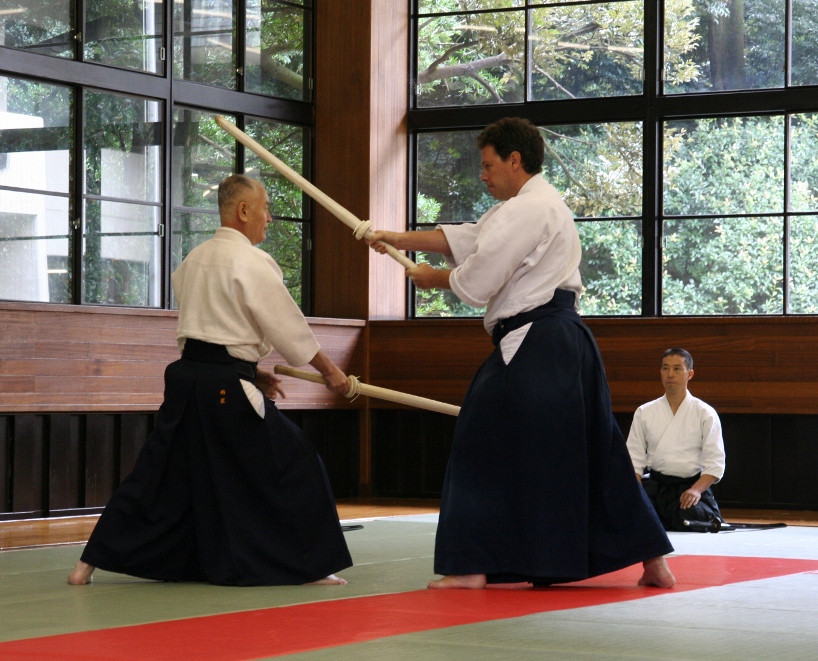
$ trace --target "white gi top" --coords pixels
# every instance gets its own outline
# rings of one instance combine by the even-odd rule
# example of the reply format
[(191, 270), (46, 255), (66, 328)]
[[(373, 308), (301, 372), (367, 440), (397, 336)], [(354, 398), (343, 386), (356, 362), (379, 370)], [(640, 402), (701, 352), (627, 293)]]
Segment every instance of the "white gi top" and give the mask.
[(578, 302), (581, 291), (581, 280), (578, 267), (581, 253), (579, 238), (572, 214), (555, 188), (539, 175), (535, 175), (525, 183), (517, 195), (492, 207), (475, 223), (441, 226), (452, 252), (451, 262), (455, 265), (450, 276), (450, 284), (453, 291), (461, 300), (475, 307), (488, 306), (484, 321), (485, 328), (490, 334), (497, 321), (539, 307), (552, 299), (556, 288), (575, 291)]
[(181, 352), (188, 337), (225, 346), (231, 356), (255, 363), (270, 354), (274, 348), (291, 366), (301, 366), (314, 358), (320, 347), (302, 313), (284, 285), (282, 271), (272, 257), (252, 245), (249, 239), (237, 230), (223, 227), (217, 229), (213, 237), (192, 250), (172, 276), (172, 284), (179, 307), (177, 340)]
[(701, 472), (715, 477), (717, 482), (722, 478), (725, 468), (725, 454), (720, 421), (715, 409), (694, 396), (688, 391), (674, 416), (666, 395), (640, 406), (635, 413), (628, 438), (627, 445), (635, 471), (641, 475), (648, 469), (653, 469), (667, 475), (685, 478), (694, 476)]

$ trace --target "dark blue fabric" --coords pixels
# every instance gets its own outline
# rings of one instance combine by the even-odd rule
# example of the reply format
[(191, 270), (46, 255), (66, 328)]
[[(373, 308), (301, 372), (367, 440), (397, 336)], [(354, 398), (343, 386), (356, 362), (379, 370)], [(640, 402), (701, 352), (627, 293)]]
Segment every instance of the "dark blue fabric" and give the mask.
[[(498, 346), (482, 365), (471, 383), (456, 424), (454, 441), (444, 483), (435, 552), (435, 573), (447, 575), (487, 574), (489, 581), (516, 576), (546, 584), (593, 577), (671, 552), (673, 547), (634, 474), (624, 439), (612, 415), (610, 397), (601, 357), (591, 333), (564, 296), (552, 305), (540, 308), (519, 350), (507, 366)], [(505, 328), (522, 325), (516, 317)]]
[(134, 470), (117, 489), (100, 517), (81, 559), (102, 569), (146, 578), (171, 581), (200, 581), (228, 585), (272, 585), (299, 584), (318, 580), (352, 565), (322, 461), (302, 432), (267, 399), (264, 420), (258, 416), (241, 387), (236, 362), (223, 347), (195, 341), (186, 347), (183, 358), (168, 366), (165, 373), (165, 398), (157, 416), (155, 428), (138, 457)]
[(702, 492), (700, 500), (693, 508), (681, 509), (680, 504), (680, 496), (700, 478), (701, 474), (686, 478), (666, 475), (652, 469), (649, 476), (643, 476), (642, 485), (666, 530), (688, 532), (692, 529), (685, 525), (684, 521), (700, 521), (709, 522), (713, 520), (723, 521), (715, 496), (710, 488)]

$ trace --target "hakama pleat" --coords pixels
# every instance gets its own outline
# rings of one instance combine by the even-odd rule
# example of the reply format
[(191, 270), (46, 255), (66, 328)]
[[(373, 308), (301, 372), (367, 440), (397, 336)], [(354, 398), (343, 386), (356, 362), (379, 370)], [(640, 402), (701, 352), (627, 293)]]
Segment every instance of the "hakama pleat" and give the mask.
[(315, 449), (296, 426), (279, 412), (274, 403), (266, 399), (265, 419), (260, 418), (246, 397), (233, 364), (191, 361), (184, 358), (169, 365), (165, 374), (165, 400), (158, 413), (155, 427), (140, 454), (132, 472), (116, 490), (98, 522), (82, 556), (82, 560), (101, 569), (151, 579), (170, 581), (202, 581), (223, 585), (286, 585), (315, 581), (352, 565), (337, 515), (324, 467)]

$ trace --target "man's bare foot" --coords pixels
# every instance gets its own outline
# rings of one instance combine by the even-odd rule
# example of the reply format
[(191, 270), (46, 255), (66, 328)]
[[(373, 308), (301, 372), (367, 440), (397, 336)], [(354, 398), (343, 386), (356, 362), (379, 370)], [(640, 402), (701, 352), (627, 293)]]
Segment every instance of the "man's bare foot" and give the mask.
[(349, 582), (345, 579), (337, 576), (333, 574), (313, 582), (307, 583), (304, 585), (345, 585)]
[(95, 569), (95, 567), (80, 560), (76, 564), (74, 570), (68, 575), (68, 583), (71, 585), (85, 585), (92, 582), (92, 575)]
[(529, 582), (514, 582), (512, 583), (487, 583), (485, 587), (488, 589), (519, 590), (528, 589), (532, 588), (532, 584)]
[(474, 575), (447, 575), (440, 579), (432, 580), (427, 587), (431, 589), (484, 589), (487, 584), (485, 574), (476, 574)]
[(676, 580), (663, 556), (660, 556), (643, 562), (644, 572), (638, 583), (639, 586), (653, 586), (663, 588), (671, 588), (676, 584)]

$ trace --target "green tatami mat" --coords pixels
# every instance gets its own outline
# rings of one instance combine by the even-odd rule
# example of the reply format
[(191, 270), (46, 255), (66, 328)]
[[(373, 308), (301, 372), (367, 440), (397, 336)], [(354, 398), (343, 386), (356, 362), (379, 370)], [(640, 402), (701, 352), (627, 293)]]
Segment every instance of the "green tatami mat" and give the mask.
[(90, 586), (69, 586), (65, 579), (81, 553), (83, 546), (77, 545), (0, 552), (0, 641), (256, 609), (319, 601), (422, 589), (432, 577), (432, 559), (436, 524), (382, 520), (365, 522), (363, 529), (344, 533), (356, 566), (339, 573), (350, 582), (345, 586), (228, 587), (194, 583), (166, 583), (144, 580), (98, 570)]

